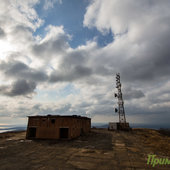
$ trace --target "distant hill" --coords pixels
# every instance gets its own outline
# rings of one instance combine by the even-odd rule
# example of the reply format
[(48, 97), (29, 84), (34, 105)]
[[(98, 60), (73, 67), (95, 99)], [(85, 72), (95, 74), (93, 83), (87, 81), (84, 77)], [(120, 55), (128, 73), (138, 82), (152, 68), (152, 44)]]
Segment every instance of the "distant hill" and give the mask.
[[(157, 130), (162, 128), (166, 129), (170, 129), (170, 124), (140, 124), (130, 123), (130, 127), (135, 128), (143, 128), (156, 129)], [(92, 127), (101, 128), (108, 128), (108, 123), (93, 123), (92, 121)]]

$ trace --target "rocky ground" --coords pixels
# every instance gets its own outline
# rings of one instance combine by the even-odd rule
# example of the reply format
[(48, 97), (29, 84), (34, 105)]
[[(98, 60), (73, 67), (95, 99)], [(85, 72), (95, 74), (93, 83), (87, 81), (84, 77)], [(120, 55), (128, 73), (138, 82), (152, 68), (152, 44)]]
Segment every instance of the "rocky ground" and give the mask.
[(25, 138), (26, 132), (20, 132), (6, 133), (0, 134), (0, 170), (21, 170), (19, 169), (28, 170), (32, 169), (35, 170), (79, 170), (88, 170), (114, 170), (137, 169), (143, 170), (146, 169), (170, 169), (170, 165), (158, 165), (153, 168), (151, 165), (147, 165), (148, 154), (154, 154), (161, 158), (170, 158), (170, 138), (168, 135), (158, 131), (149, 129), (134, 129), (130, 132), (114, 131), (109, 131), (106, 129), (92, 129), (90, 133), (86, 135), (73, 140), (66, 141), (60, 140), (26, 140)]

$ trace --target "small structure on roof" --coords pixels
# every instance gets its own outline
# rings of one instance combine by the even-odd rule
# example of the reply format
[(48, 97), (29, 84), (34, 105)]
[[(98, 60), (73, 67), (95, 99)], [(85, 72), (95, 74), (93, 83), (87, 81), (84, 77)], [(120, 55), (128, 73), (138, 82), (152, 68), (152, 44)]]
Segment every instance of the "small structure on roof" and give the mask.
[(130, 130), (129, 123), (128, 122), (124, 123), (116, 122), (109, 122), (108, 130)]
[(81, 134), (89, 132), (91, 128), (91, 119), (89, 118), (75, 115), (71, 116), (50, 115), (49, 115), (45, 116), (28, 116), (28, 123), (26, 137), (28, 139), (70, 139), (75, 138), (81, 135)]

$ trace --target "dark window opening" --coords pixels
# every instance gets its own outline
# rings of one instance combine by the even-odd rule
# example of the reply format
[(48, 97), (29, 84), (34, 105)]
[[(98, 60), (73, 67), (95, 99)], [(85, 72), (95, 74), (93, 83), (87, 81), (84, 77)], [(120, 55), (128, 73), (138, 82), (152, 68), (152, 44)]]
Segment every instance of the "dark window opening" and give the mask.
[(51, 119), (51, 123), (54, 124), (55, 124), (55, 119)]
[(60, 128), (60, 138), (64, 139), (68, 138), (68, 136), (69, 128)]
[(28, 135), (30, 138), (35, 138), (36, 136), (36, 128), (29, 128)]

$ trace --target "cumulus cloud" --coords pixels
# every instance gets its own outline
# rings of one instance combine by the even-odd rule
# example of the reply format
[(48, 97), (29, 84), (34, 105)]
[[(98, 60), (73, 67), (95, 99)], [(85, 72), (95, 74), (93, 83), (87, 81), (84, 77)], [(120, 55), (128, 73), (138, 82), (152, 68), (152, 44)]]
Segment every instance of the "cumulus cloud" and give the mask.
[[(169, 1), (130, 1), (122, 2), (115, 0), (106, 1), (102, 0), (93, 0), (87, 8), (84, 18), (84, 26), (90, 28), (95, 27), (105, 35), (110, 29), (115, 37), (114, 42), (108, 45), (100, 51), (99, 56), (104, 53), (106, 58), (100, 64), (100, 60), (97, 61), (96, 68), (98, 68), (102, 63), (108, 71), (102, 71), (103, 75), (107, 76), (109, 72), (115, 73), (116, 72), (120, 72), (123, 83), (124, 95), (127, 112), (128, 113), (132, 112), (138, 114), (138, 113), (145, 114), (157, 113), (155, 106), (162, 108), (164, 107), (165, 111), (168, 110), (168, 103), (169, 97), (167, 93), (162, 96), (162, 91), (160, 87), (164, 87), (169, 79), (170, 72), (169, 67), (169, 61), (170, 51), (168, 47), (169, 46), (170, 24), (169, 20), (170, 18), (170, 14), (168, 9), (170, 5)], [(155, 94), (159, 91), (161, 93), (161, 97), (159, 97)], [(159, 89), (157, 89), (158, 83), (159, 85)], [(134, 102), (130, 102), (132, 98)], [(100, 73), (102, 72), (98, 71), (96, 72)]]
[(42, 7), (46, 10), (47, 10), (54, 7), (55, 3), (62, 4), (62, 0), (45, 0), (44, 3), (44, 7)]
[[(169, 19), (170, 13), (168, 9), (170, 5), (169, 1), (162, 1), (164, 2), (156, 1), (132, 1), (120, 2), (116, 0), (105, 1), (103, 0), (98, 1), (96, 0), (91, 3), (87, 9), (84, 19), (84, 25), (90, 27), (88, 28), (95, 27), (100, 31), (104, 32), (103, 31), (111, 29), (113, 34), (117, 37), (114, 42), (112, 48), (115, 52), (115, 48), (121, 47), (122, 43), (127, 46), (126, 44), (129, 44), (128, 47), (131, 51), (127, 50), (117, 56), (113, 53), (113, 57), (123, 57), (123, 63), (117, 63), (125, 78), (132, 80), (140, 79), (141, 80), (145, 79), (147, 80), (156, 78), (160, 77), (164, 75), (168, 76), (169, 71), (169, 58), (170, 52), (168, 48), (170, 31), (170, 24)], [(125, 57), (128, 55), (128, 58)]]
[[(170, 14), (169, 9), (170, 5), (170, 1), (146, 0), (141, 1), (131, 0), (124, 1), (114, 0), (94, 0), (89, 3), (84, 18), (83, 24), (90, 29), (95, 26), (103, 35), (110, 31), (115, 40), (104, 47), (99, 47), (94, 39), (73, 49), (69, 44), (70, 37), (63, 26), (58, 26), (48, 25), (41, 36), (34, 32), (43, 24), (43, 20), (38, 16), (34, 6), (40, 2), (38, 0), (14, 1), (7, 1), (2, 1), (0, 9), (0, 37), (6, 40), (0, 42), (1, 47), (0, 52), (1, 61), (0, 64), (0, 73), (6, 83), (0, 86), (0, 92), (3, 96), (2, 101), (10, 98), (11, 102), (16, 103), (12, 98), (16, 96), (28, 96), (34, 94), (37, 87), (37, 96), (31, 101), (22, 101), (17, 98), (17, 106), (12, 108), (15, 114), (25, 116), (24, 108), (30, 108), (28, 114), (81, 114), (90, 116), (99, 115), (112, 115), (117, 101), (113, 99), (114, 97), (115, 80), (114, 76), (116, 72), (121, 72), (121, 77), (124, 101), (127, 115), (151, 115), (159, 112), (168, 114), (170, 96), (168, 91), (169, 85), (170, 65), (169, 61), (170, 52), (169, 48), (170, 40)], [(55, 1), (48, 1), (47, 9), (54, 7)], [(74, 86), (76, 93), (68, 93), (71, 87), (67, 84)], [(7, 111), (12, 114), (10, 107), (3, 105), (2, 108), (6, 107)], [(66, 89), (64, 94), (59, 95), (62, 89)], [(6, 6), (10, 6), (11, 11), (7, 10)], [(50, 104), (45, 102), (49, 100), (53, 102)], [(5, 85), (10, 82), (14, 82), (11, 85)]]
[(65, 52), (65, 50), (69, 48), (68, 41), (69, 35), (67, 35), (64, 31), (63, 26), (53, 26), (51, 25), (46, 28), (47, 33), (45, 37), (37, 43), (32, 45), (32, 50), (36, 57), (48, 59), (55, 55), (55, 56), (61, 54)]
[(39, 3), (39, 0), (33, 0), (17, 1), (7, 0), (3, 0), (1, 1), (0, 12), (0, 18), (1, 36), (5, 34), (5, 40), (3, 37), (3, 41), (0, 37), (0, 47), (1, 45), (0, 53), (0, 57), (3, 58), (8, 57), (6, 56), (11, 55), (14, 53), (25, 53), (22, 55), (26, 56), (28, 52), (28, 49), (32, 42), (35, 38), (32, 34), (38, 28), (43, 24), (43, 20), (41, 20), (38, 16), (36, 11), (34, 8), (35, 5)]
[(19, 96), (24, 95), (24, 96), (34, 93), (34, 91), (36, 87), (36, 86), (35, 82), (29, 81), (22, 79), (20, 79), (14, 82), (13, 83), (12, 85), (8, 85), (0, 86), (0, 93), (7, 96)]
[[(117, 0), (110, 0), (106, 1), (102, 0), (95, 0), (91, 2), (91, 3), (88, 7), (86, 13), (84, 17), (84, 25), (90, 27), (96, 27), (101, 31), (111, 29), (114, 34), (121, 34), (126, 32), (127, 31), (139, 31), (140, 33), (140, 28), (137, 26), (143, 26), (143, 27), (147, 26), (147, 22), (157, 22), (156, 20), (162, 19), (166, 20), (170, 13), (168, 9), (170, 4), (168, 0), (161, 2), (158, 0), (153, 0), (149, 1), (145, 0), (141, 1), (129, 0), (121, 2)], [(142, 21), (146, 22), (145, 23), (144, 25)]]
[(8, 30), (12, 27), (16, 25), (16, 24), (25, 26), (30, 28), (34, 30), (40, 26), (43, 22), (38, 16), (34, 8), (33, 8), (35, 4), (39, 3), (39, 0), (32, 0), (18, 1), (7, 0), (3, 0), (1, 1), (0, 14), (0, 22), (3, 27)]
[(48, 77), (44, 71), (40, 70), (38, 70), (31, 68), (27, 65), (19, 61), (12, 60), (12, 61), (5, 62), (1, 62), (0, 65), (0, 71), (4, 73), (3, 74), (7, 77), (15, 78), (20, 79), (28, 78), (26, 79), (29, 80), (39, 82), (44, 81), (48, 79)]

